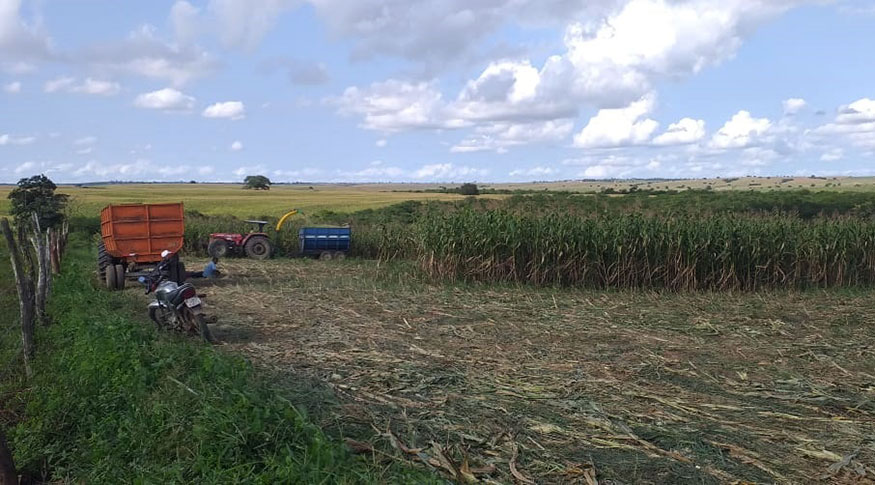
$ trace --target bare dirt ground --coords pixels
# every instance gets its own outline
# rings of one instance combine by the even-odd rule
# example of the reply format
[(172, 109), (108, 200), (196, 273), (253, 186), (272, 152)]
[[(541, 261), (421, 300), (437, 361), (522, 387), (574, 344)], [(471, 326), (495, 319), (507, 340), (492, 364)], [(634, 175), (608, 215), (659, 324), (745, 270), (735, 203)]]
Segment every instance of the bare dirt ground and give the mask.
[(476, 479), (496, 483), (875, 483), (875, 302), (870, 291), (748, 294), (704, 294), (613, 293), (530, 288), (428, 284), (417, 279), (409, 268), (367, 262), (269, 261), (226, 260), (220, 265), (230, 276), (211, 284), (198, 282), (219, 320), (213, 332), (226, 343), (223, 347), (293, 380), (305, 379), (330, 389), (335, 402), (316, 414), (322, 424), (349, 438), (350, 447), (380, 460), (410, 460), (435, 469), (442, 475), (460, 482)]

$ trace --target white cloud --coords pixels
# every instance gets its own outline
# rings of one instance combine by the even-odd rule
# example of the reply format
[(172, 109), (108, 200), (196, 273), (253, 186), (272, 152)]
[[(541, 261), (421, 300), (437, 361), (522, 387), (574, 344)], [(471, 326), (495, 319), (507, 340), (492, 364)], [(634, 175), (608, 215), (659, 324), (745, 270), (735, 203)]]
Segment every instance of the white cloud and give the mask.
[(516, 20), (525, 25), (554, 25), (584, 10), (594, 11), (612, 0), (585, 3), (574, 0), (499, 0), (479, 1), (449, 0), (421, 0), (414, 2), (407, 0), (308, 0), (314, 6), (318, 16), (324, 19), (333, 35), (351, 38), (355, 58), (365, 58), (380, 54), (398, 56), (412, 60), (437, 65), (466, 57), (478, 49), (480, 40), (506, 23)]
[(0, 134), (0, 146), (7, 145), (27, 145), (31, 144), (36, 141), (36, 137), (32, 136), (18, 136), (7, 134)]
[(807, 102), (801, 98), (791, 98), (783, 101), (783, 110), (785, 115), (795, 115), (807, 106)]
[(32, 172), (37, 166), (36, 162), (29, 161), (21, 164), (17, 166), (14, 170), (14, 174), (20, 174), (24, 172)]
[(239, 151), (243, 149), (243, 145), (242, 142), (238, 141), (234, 141), (230, 146), (230, 150), (235, 151)]
[(51, 40), (43, 30), (39, 16), (35, 15), (33, 20), (29, 22), (25, 20), (21, 14), (22, 0), (1, 0), (0, 5), (0, 60), (5, 61), (10, 65), (30, 65), (31, 61), (44, 60), (52, 58), (52, 51)]
[(193, 109), (196, 99), (172, 88), (165, 88), (155, 91), (141, 94), (134, 100), (134, 106), (147, 109), (154, 109), (166, 111), (190, 112)]
[(296, 85), (312, 86), (325, 84), (331, 79), (327, 67), (324, 63), (294, 58), (281, 57), (268, 60), (264, 62), (259, 66), (259, 70), (267, 74), (272, 74), (278, 71), (285, 71), (288, 81)]
[(16, 94), (21, 92), (22, 84), (21, 82), (15, 81), (16, 82), (11, 82), (3, 86), (3, 91), (10, 94)]
[(697, 120), (690, 118), (684, 118), (679, 121), (670, 125), (664, 133), (654, 138), (653, 145), (663, 146), (689, 144), (695, 143), (703, 139), (706, 135), (705, 124), (705, 120)]
[[(649, 96), (658, 81), (686, 77), (732, 57), (749, 34), (761, 23), (808, 0), (728, 0), (721, 2), (701, 0), (641, 0), (590, 2), (583, 8), (580, 2), (500, 0), (464, 4), (463, 10), (454, 1), (412, 3), (400, 0), (366, 0), (350, 3), (337, 0), (313, 0), (319, 13), (345, 33), (355, 33), (368, 50), (398, 53), (407, 56), (441, 57), (436, 50), (459, 40), (465, 45), (490, 28), (490, 12), (504, 10), (499, 24), (513, 12), (541, 12), (556, 20), (585, 10), (591, 15), (566, 27), (564, 50), (547, 58), (540, 68), (524, 58), (491, 62), (453, 98), (445, 98), (436, 83), (412, 83), (393, 79), (363, 88), (351, 87), (336, 101), (343, 112), (362, 116), (365, 129), (392, 131), (470, 127), (487, 128), (500, 123), (518, 124), (576, 118), (582, 107), (591, 106), (608, 110), (592, 120), (594, 124), (577, 137), (578, 146), (618, 146), (647, 143), (656, 129), (656, 122), (641, 115), (634, 117), (640, 100)], [(686, 142), (699, 136), (699, 128), (686, 122), (659, 139), (662, 144)], [(456, 151), (507, 148), (489, 147), (490, 139), (479, 133), (457, 146)], [(450, 18), (464, 28), (466, 36), (445, 36), (454, 29), (445, 27)], [(404, 46), (408, 29), (416, 47)], [(592, 13), (605, 14), (598, 23)], [(443, 15), (434, 15), (444, 9), (455, 9)], [(442, 35), (433, 38), (427, 33), (439, 31)], [(464, 46), (453, 46), (455, 52), (465, 51)], [(681, 134), (681, 128), (692, 128)]]
[(112, 178), (117, 177), (127, 180), (131, 180), (131, 178), (145, 173), (150, 164), (148, 160), (138, 160), (134, 163), (120, 164), (104, 164), (94, 160), (91, 160), (74, 171), (74, 175), (79, 176), (91, 176)]
[(550, 167), (537, 166), (530, 169), (516, 169), (510, 172), (508, 176), (515, 177), (547, 177), (558, 174), (558, 170)]
[(77, 83), (76, 79), (71, 77), (62, 77), (47, 81), (44, 85), (44, 91), (47, 93), (64, 92), (94, 95), (111, 96), (118, 94), (122, 88), (118, 83), (90, 78), (86, 78), (82, 83)]
[(220, 102), (209, 106), (203, 111), (202, 116), (208, 118), (222, 118), (226, 119), (237, 120), (245, 118), (245, 107), (243, 103), (239, 101), (229, 101), (227, 102)]
[(177, 88), (195, 79), (203, 77), (216, 71), (220, 65), (216, 59), (196, 45), (165, 41), (155, 35), (155, 28), (145, 24), (139, 29), (130, 33), (125, 40), (95, 45), (71, 54), (71, 62), (85, 64), (99, 71), (110, 71), (136, 75), (169, 82)]
[(836, 161), (840, 160), (844, 158), (844, 150), (841, 148), (833, 148), (823, 154), (820, 158), (821, 161), (830, 162)]
[(648, 95), (632, 103), (628, 107), (619, 109), (601, 109), (596, 116), (592, 117), (582, 131), (574, 137), (574, 146), (584, 148), (606, 148), (645, 144), (660, 125), (654, 120), (644, 117), (652, 111), (655, 103), (654, 96)]
[(53, 93), (58, 91), (70, 89), (75, 83), (75, 79), (70, 77), (61, 77), (56, 79), (48, 81), (44, 84), (44, 91), (47, 93)]
[(172, 5), (169, 16), (169, 20), (174, 30), (176, 40), (184, 44), (192, 43), (200, 33), (203, 27), (199, 17), (201, 10), (185, 0), (178, 0)]
[(345, 90), (342, 96), (328, 100), (338, 107), (341, 113), (359, 115), (363, 117), (362, 128), (386, 132), (394, 132), (415, 129), (431, 129), (450, 128), (464, 126), (462, 122), (448, 119), (441, 94), (436, 88), (435, 83), (424, 82), (416, 83), (408, 83), (396, 80), (390, 80), (383, 82), (375, 83), (366, 88), (350, 87)]
[(772, 126), (771, 121), (765, 118), (754, 119), (748, 111), (742, 110), (735, 114), (713, 137), (711, 141), (712, 146), (719, 149), (738, 148), (742, 148), (747, 147), (756, 142), (757, 138), (766, 133)]
[(36, 70), (36, 66), (33, 63), (21, 61), (17, 61), (13, 62), (0, 62), (0, 70), (10, 74), (17, 75), (32, 73)]
[(190, 172), (190, 167), (186, 165), (167, 165), (159, 167), (154, 171), (163, 177), (178, 176)]
[(264, 165), (258, 164), (260, 165), (248, 166), (242, 166), (234, 170), (232, 173), (238, 177), (244, 177), (250, 175), (265, 174), (269, 171)]
[(665, 169), (663, 163), (675, 161), (677, 155), (662, 155), (650, 158), (637, 157), (624, 154), (613, 153), (605, 155), (588, 155), (577, 158), (563, 160), (562, 165), (573, 167), (582, 167), (575, 175), (588, 179), (602, 179), (625, 178), (633, 176), (653, 176), (652, 172), (658, 169)]
[(838, 111), (838, 115), (835, 121), (840, 124), (858, 124), (875, 122), (875, 100), (867, 98), (863, 98), (847, 105), (841, 106)]
[(93, 79), (89, 77), (85, 79), (81, 85), (74, 88), (74, 92), (96, 95), (110, 96), (120, 93), (121, 87), (118, 83)]
[(442, 164), (433, 164), (425, 165), (421, 167), (413, 173), (413, 177), (417, 179), (427, 179), (435, 181), (455, 181), (459, 179), (468, 179), (487, 175), (488, 171), (484, 169), (479, 169), (466, 166), (458, 166), (451, 163), (444, 163)]
[(87, 155), (92, 153), (94, 148), (89, 146), (78, 150), (77, 149), (76, 154), (81, 155)]
[(514, 123), (496, 122), (475, 128), (475, 134), (463, 140), (451, 148), (451, 153), (461, 153), (481, 151), (495, 151), (499, 153), (505, 153), (510, 147), (533, 143), (558, 142), (566, 138), (573, 130), (573, 120), (566, 119), (525, 123)]
[(305, 169), (291, 170), (273, 170), (272, 175), (283, 180), (293, 181), (299, 181), (306, 178), (313, 178), (321, 175), (323, 171), (313, 168), (303, 168)]
[(847, 105), (843, 105), (839, 107), (834, 121), (823, 125), (807, 132), (810, 137), (824, 145), (832, 145), (837, 139), (845, 141), (855, 146), (867, 149), (875, 149), (875, 100), (867, 98), (862, 98)]
[(375, 146), (379, 148), (383, 148), (387, 146), (388, 145), (388, 141), (385, 139), (380, 139), (375, 142)]
[(198, 167), (197, 172), (200, 175), (209, 175), (213, 173), (214, 173), (215, 169), (213, 166), (207, 165), (203, 165)]
[(339, 172), (338, 174), (342, 179), (369, 182), (393, 180), (398, 180), (404, 177), (406, 173), (401, 167), (373, 165), (369, 167), (358, 171), (346, 172)]
[(201, 32), (216, 35), (226, 47), (240, 47), (253, 50), (262, 39), (274, 26), (281, 14), (299, 5), (298, 0), (210, 0), (207, 5), (205, 15), (199, 15), (199, 10), (184, 2), (176, 2), (171, 16), (178, 35), (182, 33), (187, 38), (191, 38), (193, 33)]
[(95, 144), (98, 140), (95, 136), (87, 136), (74, 140), (73, 144), (77, 146), (82, 146), (91, 145)]

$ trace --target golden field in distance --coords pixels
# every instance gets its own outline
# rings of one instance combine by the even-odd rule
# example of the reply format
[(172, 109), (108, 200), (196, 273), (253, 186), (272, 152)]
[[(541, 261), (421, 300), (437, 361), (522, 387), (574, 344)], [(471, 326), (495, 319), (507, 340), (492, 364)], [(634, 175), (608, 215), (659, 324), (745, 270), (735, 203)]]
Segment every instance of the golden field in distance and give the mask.
[[(62, 185), (59, 191), (71, 196), (71, 207), (76, 215), (97, 215), (102, 208), (109, 204), (135, 203), (184, 202), (187, 210), (194, 210), (206, 214), (229, 214), (243, 217), (278, 216), (292, 209), (298, 209), (305, 213), (322, 210), (345, 212), (381, 207), (408, 200), (457, 200), (464, 197), (454, 194), (432, 193), (423, 191), (456, 186), (456, 184), (316, 184), (276, 185), (269, 191), (243, 190), (241, 184), (176, 184)], [(479, 184), (483, 188), (534, 191), (567, 191), (585, 193), (596, 193), (607, 189), (626, 190), (634, 186), (642, 190), (677, 190), (698, 189), (727, 190), (833, 190), (866, 191), (875, 190), (875, 177), (744, 177), (734, 178), (672, 180), (585, 181)], [(13, 185), (2, 185), (0, 189), (0, 215), (8, 213), (9, 203), (7, 196)], [(487, 197), (503, 197), (500, 195), (487, 195)]]

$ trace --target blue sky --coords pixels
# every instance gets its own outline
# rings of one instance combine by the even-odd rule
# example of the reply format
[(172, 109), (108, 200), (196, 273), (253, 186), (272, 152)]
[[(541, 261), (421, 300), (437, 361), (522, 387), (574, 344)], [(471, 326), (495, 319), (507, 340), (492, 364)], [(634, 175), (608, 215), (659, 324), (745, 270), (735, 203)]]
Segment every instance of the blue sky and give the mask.
[(166, 1), (72, 0), (0, 0), (0, 182), (11, 182), (41, 172), (60, 182), (111, 180), (169, 180), (236, 181), (249, 174), (263, 173), (276, 181), (369, 182), (404, 181), (439, 182), (774, 175), (875, 175), (875, 66), (870, 59), (875, 40), (875, 2), (838, 0), (418, 0), (210, 0)]

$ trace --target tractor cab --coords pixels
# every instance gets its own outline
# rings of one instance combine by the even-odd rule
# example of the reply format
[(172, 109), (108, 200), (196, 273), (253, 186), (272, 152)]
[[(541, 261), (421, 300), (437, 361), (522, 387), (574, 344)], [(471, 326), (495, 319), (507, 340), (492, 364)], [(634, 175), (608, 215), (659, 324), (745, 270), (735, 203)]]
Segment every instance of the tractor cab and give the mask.
[(244, 222), (256, 225), (258, 228), (257, 233), (261, 234), (265, 234), (264, 229), (265, 227), (268, 223), (268, 221), (256, 220), (245, 220)]

